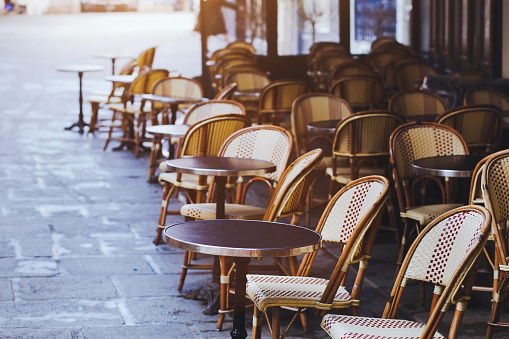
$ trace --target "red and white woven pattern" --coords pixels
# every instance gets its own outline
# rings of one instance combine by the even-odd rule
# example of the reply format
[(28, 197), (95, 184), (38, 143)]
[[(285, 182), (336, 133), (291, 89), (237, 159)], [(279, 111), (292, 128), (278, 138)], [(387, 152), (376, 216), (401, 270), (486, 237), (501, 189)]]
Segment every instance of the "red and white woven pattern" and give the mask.
[(355, 186), (341, 195), (330, 212), (327, 219), (324, 224), (324, 227), (321, 233), (323, 241), (340, 242), (347, 243), (352, 233), (360, 221), (372, 207), (383, 191), (384, 188), (381, 182), (372, 181), (370, 182), (364, 182)]
[(291, 141), (284, 132), (274, 129), (257, 129), (242, 134), (234, 139), (228, 146), (222, 155), (229, 157), (249, 158), (270, 161), (276, 165), (276, 171), (263, 176), (276, 181), (280, 179), (281, 175), (285, 169), (291, 145)]
[[(404, 320), (387, 319), (336, 315), (328, 314), (322, 319), (321, 326), (333, 339), (419, 339), (420, 335), (426, 325), (420, 323)], [(433, 337), (435, 339), (445, 338), (437, 332)]]
[(430, 231), (426, 235), (421, 241), (417, 249), (412, 257), (404, 278), (414, 279), (431, 282), (435, 284), (443, 285), (447, 285), (458, 267), (471, 250), (474, 244), (478, 242), (483, 224), (482, 216), (477, 213), (464, 212), (455, 214), (444, 220), (437, 225)]
[(488, 189), (490, 194), (490, 198), (492, 202), (494, 217), (497, 223), (504, 221), (509, 219), (509, 190), (508, 186), (509, 180), (509, 158), (505, 157), (499, 159), (491, 166), (487, 175), (488, 179)]
[[(267, 307), (281, 305), (290, 304), (295, 307), (303, 307), (310, 306), (314, 303), (319, 301), (326, 287), (328, 280), (319, 278), (309, 277), (284, 276), (264, 275), (247, 275), (247, 279), (246, 292), (253, 301), (260, 311), (265, 311)], [(334, 298), (333, 303), (342, 304), (348, 303), (350, 299), (350, 295), (344, 288), (340, 286)]]
[(401, 212), (401, 217), (410, 219), (415, 220), (421, 225), (426, 225), (433, 220), (442, 214), (453, 209), (461, 206), (461, 204), (436, 204), (434, 205), (427, 205), (410, 208), (405, 212)]

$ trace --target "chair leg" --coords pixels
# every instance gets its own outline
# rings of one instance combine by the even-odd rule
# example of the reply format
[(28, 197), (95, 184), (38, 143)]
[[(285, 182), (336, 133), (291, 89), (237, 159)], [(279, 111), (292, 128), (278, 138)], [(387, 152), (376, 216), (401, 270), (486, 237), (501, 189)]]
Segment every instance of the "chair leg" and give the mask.
[(406, 243), (407, 243), (410, 231), (409, 228), (409, 222), (405, 218), (404, 223), (404, 227), (402, 236), (401, 241), (400, 250), (397, 262), (398, 272), (403, 260), (406, 253)]
[(301, 311), (300, 314), (300, 320), (302, 325), (303, 331), (303, 332), (307, 333), (308, 331), (308, 326), (307, 317), (305, 311)]
[(178, 286), (177, 289), (178, 291), (182, 291), (183, 285), (184, 284), (187, 273), (187, 267), (189, 266), (191, 259), (190, 259), (192, 252), (186, 251), (185, 251), (183, 264)]
[(263, 320), (263, 316), (261, 311), (255, 305), (254, 309), (253, 320), (252, 335), (252, 339), (261, 339), (261, 331)]
[(272, 338), (275, 339), (279, 339), (280, 337), (280, 308), (279, 306), (276, 306), (272, 307)]
[(103, 148), (103, 150), (104, 152), (107, 148), (112, 136), (114, 125), (114, 124), (116, 120), (117, 111), (113, 111), (111, 120), (111, 124), (108, 132), (108, 136), (106, 140), (105, 144)]
[(168, 212), (167, 210), (169, 203), (170, 198), (173, 193), (174, 189), (174, 186), (170, 187), (169, 183), (165, 183), (165, 185), (163, 191), (163, 196), (161, 205), (161, 209), (159, 221), (157, 231), (156, 237), (154, 241), (154, 245), (159, 245), (161, 241), (162, 232), (165, 227), (166, 217)]
[(219, 257), (220, 267), (220, 298), (219, 315), (217, 323), (217, 330), (222, 330), (223, 325), (226, 312), (228, 311), (229, 305), (229, 292), (230, 276), (228, 273), (231, 266), (230, 261), (228, 257)]
[(93, 133), (95, 132), (98, 119), (98, 112), (100, 107), (100, 103), (98, 102), (91, 102), (91, 118), (90, 120), (88, 133)]

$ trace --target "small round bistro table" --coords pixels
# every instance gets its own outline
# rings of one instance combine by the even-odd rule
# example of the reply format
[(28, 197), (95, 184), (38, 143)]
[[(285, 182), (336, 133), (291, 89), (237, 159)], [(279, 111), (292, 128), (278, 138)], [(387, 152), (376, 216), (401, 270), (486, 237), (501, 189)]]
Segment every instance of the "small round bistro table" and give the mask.
[(167, 167), (181, 173), (211, 176), (215, 176), (216, 192), (216, 219), (225, 219), (225, 188), (228, 176), (252, 176), (270, 173), (276, 171), (276, 166), (271, 162), (262, 160), (246, 158), (225, 157), (217, 156), (206, 156), (204, 157), (189, 157), (173, 159), (166, 161)]
[(140, 97), (145, 100), (160, 102), (165, 104), (169, 104), (171, 114), (171, 118), (169, 122), (162, 122), (164, 123), (175, 124), (177, 115), (178, 107), (181, 104), (193, 104), (202, 101), (209, 100), (206, 98), (196, 98), (188, 97), (190, 98), (180, 97), (173, 97), (157, 95), (149, 94), (144, 94)]
[[(153, 135), (153, 138), (150, 158), (149, 163), (148, 182), (156, 182), (157, 178), (154, 174), (157, 167), (157, 159), (159, 152), (159, 148), (158, 146), (163, 138), (182, 137), (186, 134), (190, 126), (188, 125), (156, 125), (154, 126), (147, 127), (147, 133)], [(168, 159), (175, 159), (175, 147), (170, 144), (169, 149), (169, 155)]]
[(79, 133), (83, 134), (84, 130), (84, 126), (88, 126), (88, 124), (84, 121), (83, 116), (83, 100), (82, 85), (82, 81), (83, 73), (88, 72), (95, 72), (104, 70), (104, 67), (99, 65), (83, 65), (79, 65), (60, 66), (56, 69), (62, 72), (77, 72), (79, 77), (79, 114), (78, 121), (70, 126), (65, 128), (66, 130), (70, 130), (75, 127), (79, 127)]
[(446, 186), (446, 197), (448, 204), (451, 200), (451, 191), (449, 178), (467, 178), (471, 177), (476, 166), (486, 155), (451, 155), (449, 156), (439, 156), (423, 158), (414, 160), (411, 167), (413, 171), (419, 174), (430, 175), (445, 178)]
[(332, 120), (327, 120), (310, 122), (307, 127), (310, 132), (321, 134), (324, 134), (332, 136), (335, 134), (336, 126), (342, 120), (338, 119), (330, 119)]
[(236, 265), (234, 311), (233, 328), (230, 334), (232, 338), (246, 338), (247, 334), (245, 327), (245, 307), (246, 273), (250, 258), (294, 256), (315, 251), (321, 247), (321, 235), (314, 231), (307, 228), (280, 223), (248, 220), (200, 220), (196, 221), (186, 222), (165, 228), (163, 238), (166, 243), (175, 247), (188, 251), (214, 255), (232, 257)]
[(123, 53), (116, 53), (107, 52), (103, 53), (99, 53), (95, 55), (95, 57), (100, 58), (110, 59), (112, 63), (112, 75), (116, 74), (115, 73), (115, 63), (117, 59), (122, 59), (120, 58), (129, 59), (134, 59), (134, 56), (129, 54)]

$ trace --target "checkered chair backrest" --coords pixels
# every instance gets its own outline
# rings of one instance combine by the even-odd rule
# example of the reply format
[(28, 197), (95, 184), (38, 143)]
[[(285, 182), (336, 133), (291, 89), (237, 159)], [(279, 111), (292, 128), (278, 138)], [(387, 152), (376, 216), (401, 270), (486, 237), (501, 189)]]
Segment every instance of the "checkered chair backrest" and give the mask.
[(302, 206), (306, 198), (311, 178), (310, 174), (315, 167), (319, 164), (323, 157), (322, 149), (315, 149), (301, 156), (297, 159), (284, 171), (278, 184), (272, 195), (266, 212), (264, 218), (265, 221), (273, 221), (277, 218), (298, 213), (302, 213)]
[(243, 106), (239, 103), (235, 101), (229, 100), (212, 100), (201, 102), (191, 107), (184, 117), (183, 123), (188, 125), (192, 125), (198, 122), (211, 117), (219, 115), (230, 114), (236, 114), (245, 115), (245, 110)]
[(229, 157), (248, 158), (270, 161), (276, 165), (276, 171), (260, 176), (278, 182), (289, 161), (292, 149), (293, 139), (290, 133), (282, 128), (276, 126), (260, 125), (246, 128), (235, 133), (228, 138), (224, 143), (218, 155)]
[(446, 112), (448, 108), (446, 102), (438, 95), (430, 91), (418, 90), (409, 90), (396, 93), (389, 101), (389, 110), (393, 111), (405, 117), (408, 117), (418, 115), (437, 115)]
[(295, 100), (292, 107), (291, 120), (291, 128), (295, 143), (295, 145), (298, 155), (304, 154), (308, 149), (308, 124), (315, 121), (341, 119), (345, 118), (353, 113), (352, 109), (346, 100), (326, 93), (309, 93), (301, 96)]
[(479, 246), (485, 243), (490, 224), (486, 224), (486, 215), (480, 211), (472, 209), (465, 209), (459, 208), (443, 215), (434, 220), (423, 230), (423, 234), (418, 237), (408, 254), (402, 266), (404, 280), (411, 279), (432, 283), (436, 285), (447, 286), (452, 282), (458, 271), (476, 248), (480, 251)]
[(321, 233), (323, 241), (342, 243), (347, 243), (350, 239), (353, 233), (365, 216), (376, 207), (375, 205), (380, 198), (388, 189), (388, 181), (382, 177), (373, 176), (359, 179), (347, 185), (337, 193), (329, 203), (323, 214), (317, 229)]

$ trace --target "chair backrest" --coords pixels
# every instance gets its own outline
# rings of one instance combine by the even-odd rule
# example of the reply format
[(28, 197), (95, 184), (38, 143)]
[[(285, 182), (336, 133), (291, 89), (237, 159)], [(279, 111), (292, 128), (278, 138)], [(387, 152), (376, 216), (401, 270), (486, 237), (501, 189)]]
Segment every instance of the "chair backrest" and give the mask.
[(326, 72), (330, 70), (334, 66), (348, 62), (352, 61), (353, 57), (349, 54), (345, 52), (333, 51), (321, 51), (315, 56), (314, 67), (315, 72), (321, 71)]
[(268, 84), (264, 87), (260, 95), (259, 104), (259, 112), (291, 112), (292, 105), (295, 99), (303, 95), (311, 92), (311, 87), (307, 82), (290, 80), (281, 80), (279, 81), (275, 81)]
[(447, 111), (448, 109), (446, 102), (437, 94), (431, 91), (419, 90), (408, 90), (404, 91), (401, 91), (395, 94), (389, 101), (389, 110), (393, 111), (405, 117), (409, 117), (417, 115), (438, 115)]
[(239, 40), (235, 41), (234, 41), (227, 44), (226, 49), (233, 49), (231, 48), (237, 49), (241, 49), (246, 50), (253, 54), (257, 51), (256, 50), (252, 44), (245, 41)]
[[(389, 63), (394, 56), (397, 55), (401, 55), (401, 54), (394, 53), (390, 51), (373, 51), (368, 54), (366, 62), (371, 68), (380, 72), (385, 69), (385, 68)], [(407, 54), (402, 54), (402, 55), (406, 55)]]
[(345, 63), (334, 66), (330, 70), (328, 76), (328, 83), (330, 84), (334, 81), (341, 78), (346, 76), (365, 75), (377, 77), (377, 73), (368, 64), (362, 63), (358, 61), (351, 61)]
[[(182, 98), (192, 98), (197, 100), (202, 99), (204, 94), (203, 89), (201, 85), (197, 80), (188, 78), (180, 77), (165, 77), (153, 84), (152, 90), (152, 94), (162, 96)], [(153, 102), (153, 109), (160, 109), (164, 107), (164, 103), (157, 102)]]
[(292, 105), (291, 122), (291, 129), (295, 144), (295, 149), (298, 156), (303, 154), (310, 150), (308, 142), (312, 142), (314, 140), (308, 140), (309, 134), (307, 127), (310, 122), (328, 120), (342, 119), (352, 114), (352, 109), (346, 100), (326, 93), (311, 93), (300, 96), (296, 99)]
[(284, 172), (281, 176), (280, 180), (271, 195), (267, 209), (265, 214), (263, 220), (268, 221), (274, 221), (278, 218), (284, 217), (292, 215), (298, 217), (303, 214), (305, 201), (311, 180), (311, 174), (314, 168), (319, 164), (323, 157), (321, 149), (315, 149), (297, 158)]
[(392, 74), (394, 84), (398, 86), (400, 90), (406, 90), (415, 89), (417, 84), (422, 82), (425, 76), (430, 75), (437, 75), (438, 73), (436, 69), (429, 65), (422, 62), (408, 62), (397, 65), (394, 69)]
[(337, 80), (331, 84), (330, 93), (340, 97), (348, 101), (351, 106), (354, 110), (380, 108), (384, 101), (384, 86), (381, 80), (377, 77), (362, 75), (356, 76), (349, 76)]
[(462, 84), (467, 85), (471, 85), (476, 84), (485, 83), (490, 80), (490, 75), (488, 72), (481, 70), (461, 70), (463, 71), (458, 71), (453, 73), (452, 76), (458, 79)]
[(394, 84), (394, 69), (401, 64), (410, 62), (413, 63), (423, 63), (424, 61), (421, 57), (416, 55), (400, 54), (393, 54), (392, 58), (391, 58), (386, 62), (382, 71), (382, 78), (385, 83)]
[(237, 84), (236, 83), (232, 83), (228, 85), (223, 87), (220, 91), (217, 92), (214, 98), (215, 99), (219, 100), (228, 99), (232, 99), (233, 95), (233, 94), (237, 88)]
[(450, 127), (434, 123), (422, 123), (415, 122), (408, 123), (397, 128), (390, 137), (389, 145), (390, 157), (400, 210), (403, 212), (408, 208), (414, 205), (414, 201), (409, 201), (413, 195), (411, 185), (411, 181), (420, 176), (412, 170), (411, 166), (414, 160), (427, 157), (453, 155), (462, 155), (469, 154), (468, 147), (466, 143), (459, 133)]
[(492, 155), (487, 160), (482, 173), (482, 187), (485, 205), (492, 214), (494, 225), (493, 230), (499, 254), (500, 265), (507, 265), (509, 253), (508, 248), (507, 222), (509, 219), (509, 196), (507, 186), (509, 182), (509, 150), (504, 150)]
[(488, 155), (478, 162), (478, 163), (474, 169), (471, 180), (468, 204), (474, 204), (478, 205), (485, 206), (485, 202), (482, 189), (482, 182), (481, 178), (484, 167), (487, 161), (492, 155)]
[(245, 65), (256, 65), (253, 60), (246, 58), (241, 57), (237, 58), (234, 58), (222, 59), (215, 63), (215, 73), (218, 74), (222, 75), (224, 72), (225, 68), (230, 67), (228, 66)]
[(503, 124), (503, 119), (499, 108), (492, 105), (473, 105), (467, 106), (459, 107), (442, 114), (436, 120), (437, 123), (443, 124), (451, 127), (458, 131), (465, 140), (471, 152), (473, 148), (483, 147), (483, 151), (492, 152), (501, 140), (501, 136)]
[(509, 98), (502, 93), (496, 90), (490, 88), (482, 87), (475, 87), (469, 89), (465, 92), (464, 101), (464, 105), (494, 105), (498, 107), (502, 111), (509, 111)]
[[(461, 304), (456, 307), (456, 312), (463, 312), (466, 307), (475, 276), (478, 259), (484, 247), (490, 231), (491, 215), (484, 207), (471, 205), (458, 208), (448, 212), (436, 218), (422, 230), (408, 251), (399, 272), (383, 314), (383, 318), (394, 318), (404, 289), (408, 282), (414, 280), (432, 283), (435, 287), (434, 295), (436, 294), (428, 320), (420, 338), (432, 338), (444, 314), (450, 305)], [(458, 323), (453, 321), (450, 328), (457, 330)]]
[(138, 60), (136, 59), (131, 59), (122, 67), (118, 74), (121, 75), (132, 75), (138, 65)]
[(156, 48), (157, 47), (153, 47), (146, 50), (141, 53), (140, 54), (137, 59), (137, 63), (139, 68), (140, 73), (150, 68), (151, 70), (155, 54)]
[(183, 138), (179, 146), (177, 153), (177, 157), (194, 156), (214, 156), (218, 155), (220, 148), (226, 139), (235, 132), (243, 128), (251, 126), (251, 120), (244, 115), (234, 114), (226, 114), (213, 117), (200, 121), (191, 126)]
[[(389, 195), (389, 182), (384, 176), (368, 176), (350, 182), (334, 195), (327, 205), (319, 221), (315, 231), (322, 235), (322, 241), (344, 244), (340, 257), (336, 266), (340, 270), (345, 272), (349, 264), (365, 259), (369, 256), (377, 233), (378, 223), (374, 222), (382, 207)], [(304, 255), (297, 275), (307, 276), (318, 251)], [(364, 237), (368, 232), (369, 227), (370, 240), (367, 242), (370, 246), (362, 248)]]
[(134, 95), (147, 94), (151, 93), (152, 87), (160, 80), (168, 76), (169, 71), (164, 69), (152, 69), (139, 74), (131, 83), (127, 92), (127, 100), (132, 100)]
[(183, 124), (192, 125), (198, 122), (211, 117), (220, 115), (231, 114), (236, 114), (245, 115), (245, 110), (243, 106), (239, 103), (235, 101), (229, 100), (212, 100), (200, 102), (192, 106), (186, 113), (184, 117)]
[(237, 90), (241, 91), (248, 90), (260, 90), (267, 85), (270, 81), (266, 74), (260, 71), (236, 71), (238, 72), (233, 72), (226, 75), (224, 81), (225, 86), (231, 83), (237, 83)]
[(259, 125), (243, 129), (231, 135), (222, 145), (219, 155), (229, 157), (249, 158), (270, 161), (276, 165), (276, 171), (259, 176), (277, 184), (289, 162), (293, 144), (293, 138), (290, 133), (281, 127), (266, 125)]

